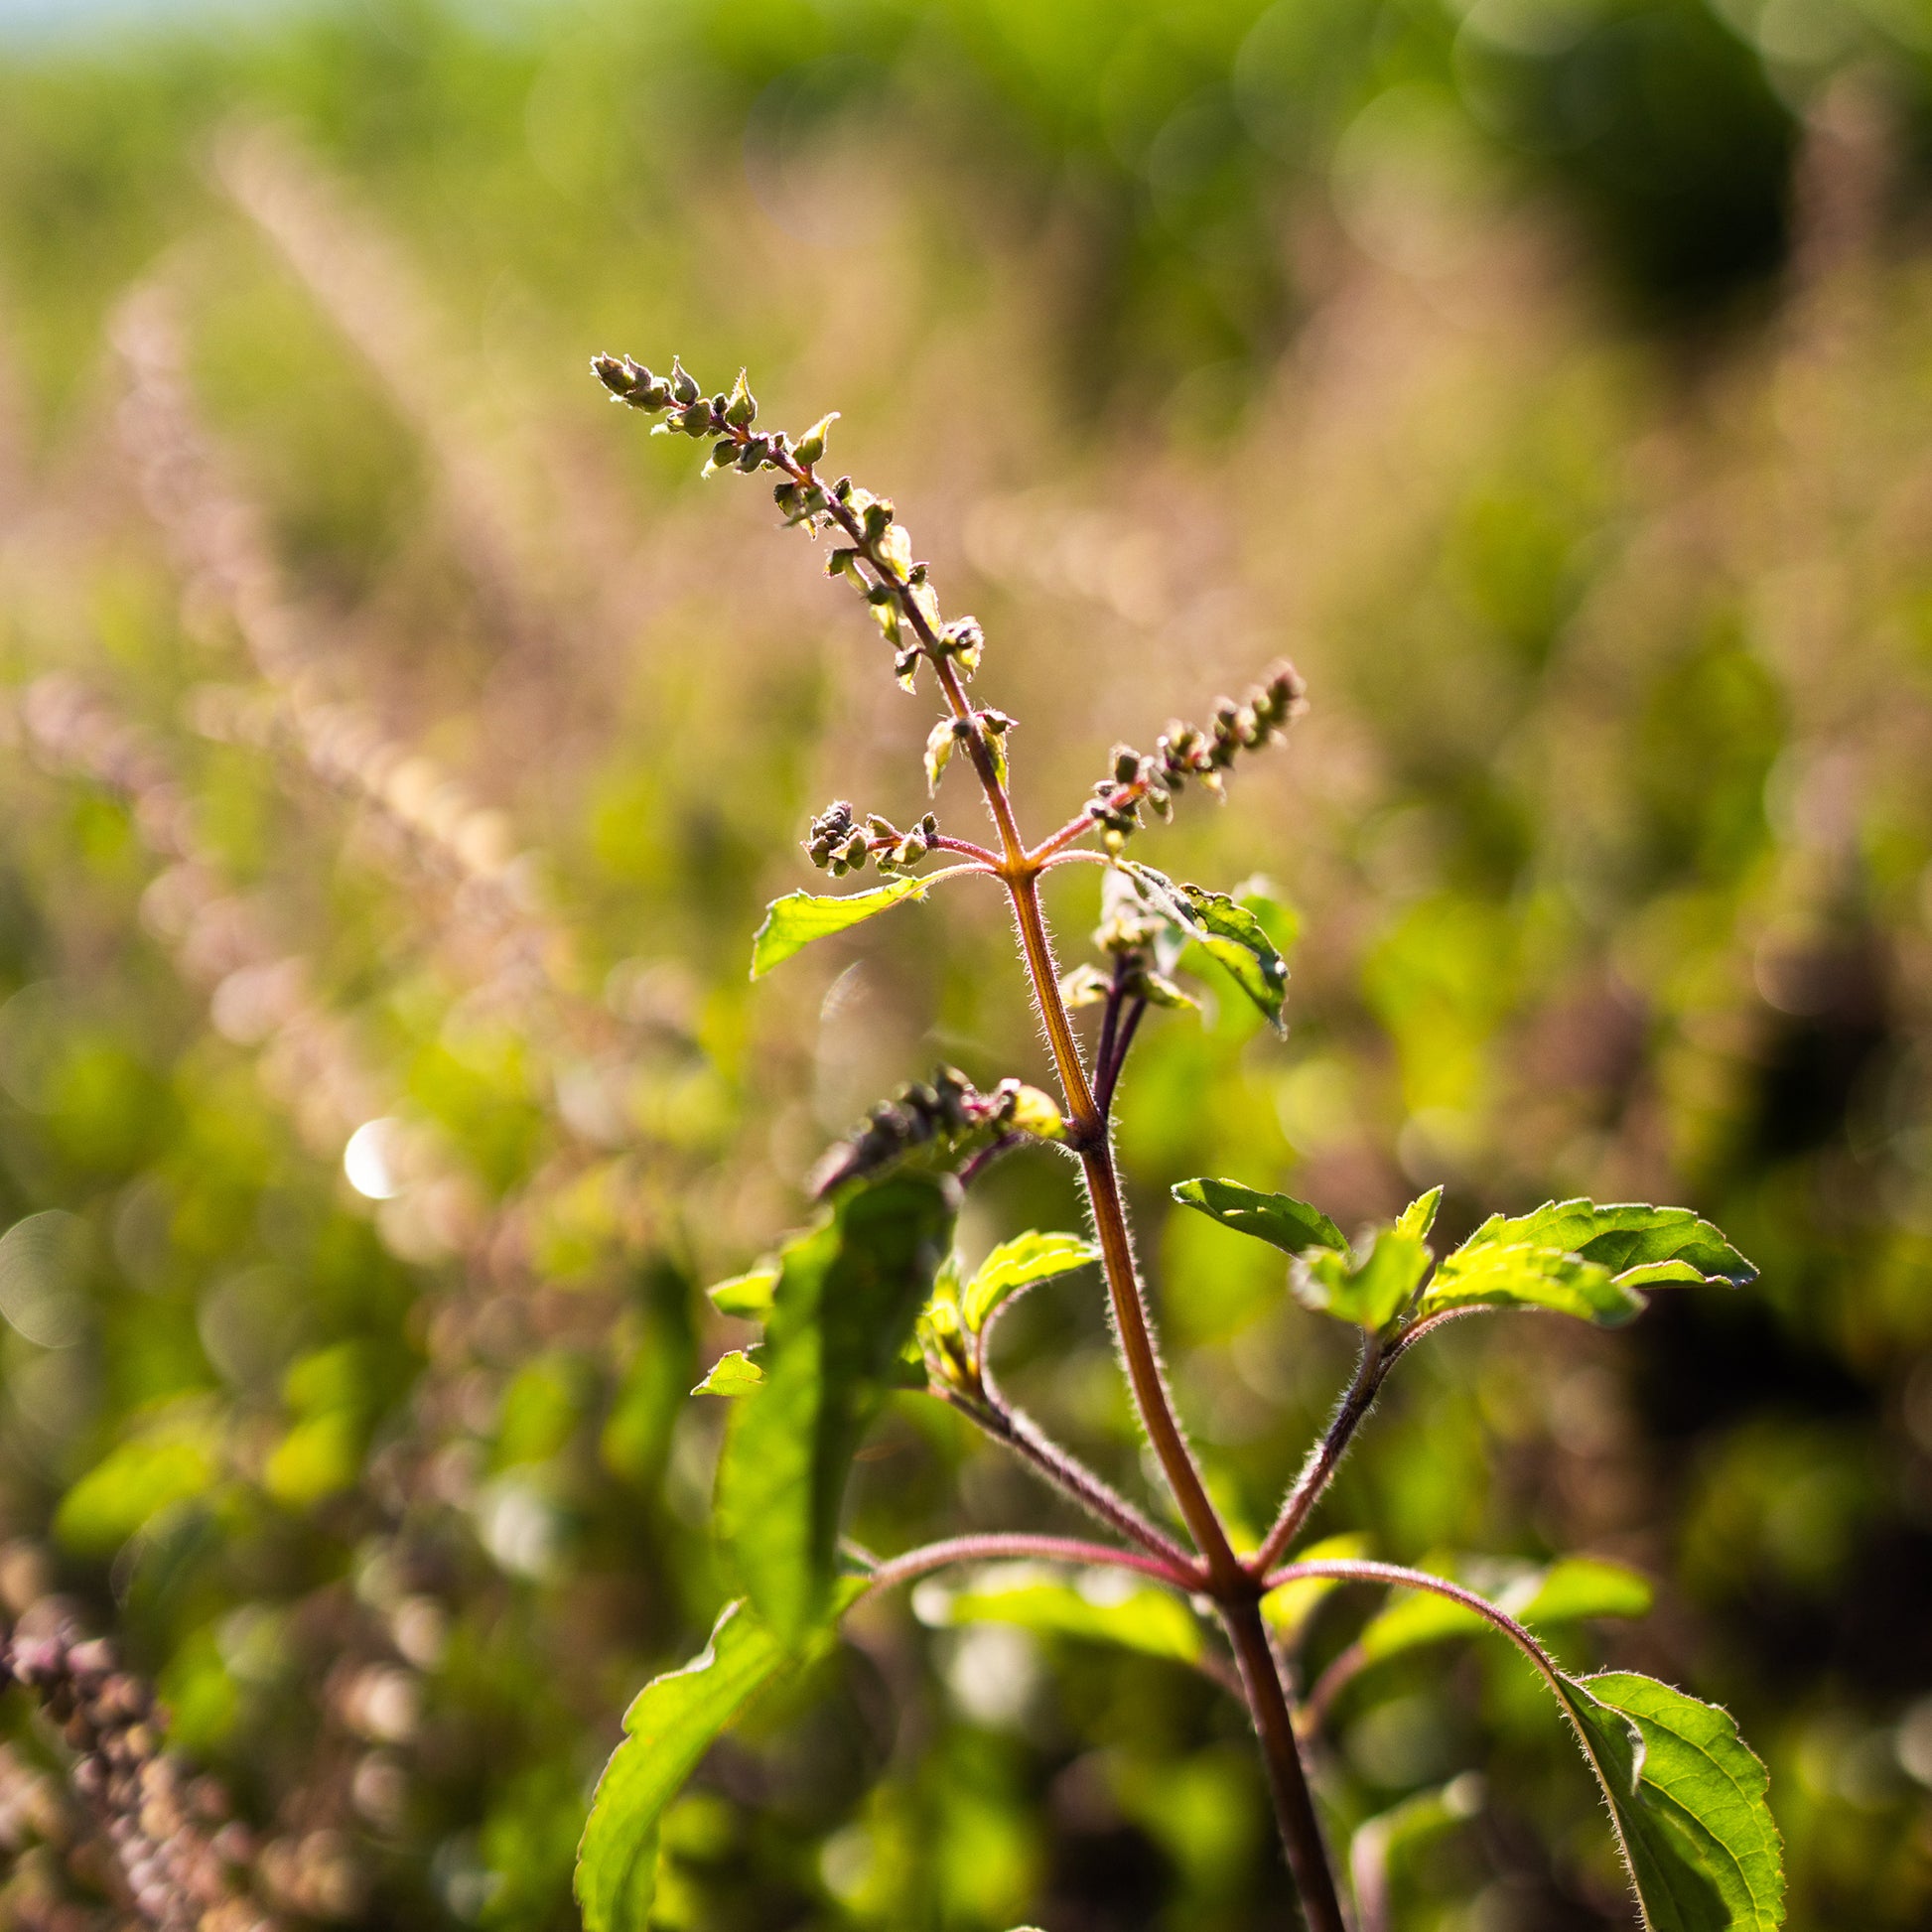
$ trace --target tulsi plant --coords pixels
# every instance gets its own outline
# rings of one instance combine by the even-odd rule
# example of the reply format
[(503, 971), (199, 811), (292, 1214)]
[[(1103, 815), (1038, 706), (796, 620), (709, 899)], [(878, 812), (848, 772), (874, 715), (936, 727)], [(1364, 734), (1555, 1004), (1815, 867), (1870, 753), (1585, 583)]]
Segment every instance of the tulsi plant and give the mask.
[[(1246, 1701), (1297, 1899), (1310, 1932), (1385, 1932), (1387, 1845), (1417, 1821), (1386, 1813), (1337, 1846), (1308, 1769), (1336, 1695), (1380, 1660), (1468, 1631), (1499, 1631), (1541, 1676), (1600, 1786), (1642, 1926), (1657, 1932), (1770, 1932), (1784, 1921), (1781, 1849), (1761, 1766), (1724, 1711), (1631, 1671), (1567, 1675), (1536, 1633), (1586, 1617), (1642, 1614), (1649, 1587), (1621, 1566), (1574, 1557), (1541, 1569), (1445, 1561), (1436, 1572), (1371, 1561), (1357, 1537), (1304, 1546), (1304, 1531), (1389, 1373), (1443, 1324), (1485, 1310), (1542, 1310), (1613, 1326), (1641, 1313), (1649, 1291), (1672, 1284), (1747, 1285), (1756, 1272), (1717, 1229), (1687, 1209), (1572, 1200), (1486, 1221), (1447, 1255), (1431, 1244), (1441, 1188), (1352, 1240), (1315, 1206), (1214, 1176), (1180, 1181), (1176, 1202), (1283, 1251), (1296, 1300), (1360, 1331), (1357, 1370), (1257, 1548), (1237, 1548), (1176, 1416), (1138, 1268), (1112, 1146), (1119, 1074), (1150, 1007), (1193, 1004), (1174, 974), (1183, 957), (1204, 953), (1278, 1029), (1287, 985), (1277, 906), (1173, 880), (1125, 854), (1148, 812), (1165, 819), (1190, 784), (1219, 794), (1235, 762), (1284, 734), (1305, 703), (1301, 678), (1283, 664), (1201, 726), (1171, 725), (1148, 755), (1123, 745), (1078, 813), (1036, 843), (1022, 835), (1008, 787), (1010, 718), (972, 695), (986, 640), (973, 617), (948, 618), (892, 502), (823, 470), (830, 416), (796, 439), (762, 428), (747, 381), (711, 396), (676, 362), (661, 376), (627, 357), (599, 356), (593, 367), (614, 398), (710, 447), (706, 471), (772, 472), (783, 521), (827, 542), (826, 566), (871, 608), (905, 690), (935, 687), (943, 708), (924, 752), (931, 792), (955, 759), (970, 765), (993, 826), (990, 845), (945, 832), (932, 812), (907, 830), (837, 800), (813, 821), (805, 849), (835, 879), (876, 866), (886, 884), (838, 896), (793, 893), (773, 902), (753, 946), (755, 978), (809, 944), (958, 878), (989, 877), (1006, 892), (1059, 1093), (1008, 1079), (986, 1094), (949, 1068), (880, 1104), (814, 1174), (820, 1214), (767, 1268), (713, 1290), (721, 1311), (763, 1323), (762, 1343), (722, 1357), (701, 1388), (735, 1402), (717, 1478), (716, 1525), (740, 1587), (698, 1659), (642, 1689), (595, 1794), (576, 1878), (588, 1932), (633, 1932), (650, 1915), (659, 1817), (711, 1744), (755, 1700), (826, 1649), (841, 1615), (863, 1596), (966, 1566), (963, 1586), (927, 1586), (928, 1622), (995, 1618), (1123, 1644), (1197, 1666)], [(853, 1457), (893, 1389), (912, 1385), (968, 1417), (1090, 1514), (1104, 1541), (1017, 1533), (961, 1536), (880, 1561), (840, 1539), (841, 1506)], [(1130, 1394), (1177, 1513), (1164, 1528), (1002, 1395), (989, 1356), (999, 1316), (1032, 1285), (1097, 1262)], [(962, 1193), (994, 1159), (1034, 1143), (1079, 1164), (1092, 1235), (1029, 1232), (1004, 1242), (969, 1276), (952, 1251)], [(1061, 975), (1038, 893), (1045, 872), (1081, 862), (1103, 868), (1098, 958)], [(1388, 1601), (1311, 1687), (1301, 1688), (1300, 1643), (1323, 1594), (1345, 1586), (1381, 1587)], [(1069, 1012), (1100, 1009), (1093, 1049), (1084, 1052)], [(1451, 1816), (1455, 1786), (1430, 1803)]]

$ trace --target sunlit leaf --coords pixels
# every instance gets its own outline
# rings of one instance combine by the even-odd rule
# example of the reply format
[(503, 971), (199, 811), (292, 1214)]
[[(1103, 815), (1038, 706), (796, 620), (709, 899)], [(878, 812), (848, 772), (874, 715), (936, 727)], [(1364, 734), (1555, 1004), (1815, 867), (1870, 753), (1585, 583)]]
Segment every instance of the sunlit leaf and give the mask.
[(577, 1855), (575, 1887), (587, 1932), (643, 1932), (655, 1889), (659, 1817), (719, 1735), (771, 1684), (805, 1665), (829, 1634), (802, 1651), (783, 1644), (743, 1602), (733, 1602), (720, 1616), (705, 1651), (686, 1666), (652, 1680), (634, 1699), (624, 1717), (625, 1737), (609, 1760), (599, 1780)]
[(779, 1270), (774, 1266), (760, 1269), (718, 1283), (706, 1291), (708, 1298), (721, 1314), (761, 1321), (768, 1316), (779, 1276)]
[(986, 1258), (958, 1296), (961, 1314), (968, 1332), (978, 1333), (996, 1309), (1016, 1292), (1043, 1281), (1081, 1268), (1101, 1259), (1098, 1247), (1086, 1238), (1066, 1233), (1043, 1233), (1033, 1231), (998, 1245)]
[(864, 1434), (898, 1375), (897, 1362), (949, 1244), (959, 1190), (950, 1177), (904, 1173), (847, 1194), (818, 1225), (785, 1245), (761, 1350), (765, 1381), (735, 1405), (718, 1472), (718, 1521), (752, 1605), (779, 1637), (793, 1641), (824, 1615), (833, 1591), (839, 1519), (849, 1467)]
[(1632, 1569), (1605, 1560), (1586, 1557), (1566, 1557), (1539, 1574), (1533, 1591), (1506, 1599), (1502, 1605), (1531, 1627), (1601, 1616), (1635, 1618), (1648, 1614), (1654, 1602), (1654, 1589), (1648, 1579)]
[(1608, 1672), (1582, 1679), (1560, 1678), (1561, 1692), (1611, 1809), (1618, 1844), (1638, 1899), (1641, 1924), (1650, 1932), (1775, 1932), (1785, 1921), (1781, 1837), (1768, 1805), (1768, 1780), (1762, 1763), (1742, 1741), (1729, 1715), (1638, 1673)]
[(1526, 1244), (1477, 1243), (1472, 1241), (1444, 1260), (1422, 1300), (1419, 1311), (1424, 1315), (1461, 1307), (1526, 1308), (1564, 1313), (1607, 1326), (1619, 1325), (1633, 1318), (1644, 1307), (1643, 1297), (1615, 1281), (1605, 1268), (1559, 1249)]
[(1173, 1185), (1172, 1197), (1227, 1227), (1268, 1242), (1293, 1255), (1314, 1246), (1345, 1252), (1349, 1244), (1332, 1220), (1312, 1206), (1281, 1193), (1265, 1193), (1228, 1179), (1197, 1177)]
[(212, 1495), (220, 1475), (216, 1446), (210, 1434), (183, 1431), (144, 1438), (121, 1445), (68, 1489), (54, 1517), (54, 1531), (66, 1546), (82, 1554), (105, 1556), (170, 1508)]
[(721, 1355), (701, 1382), (691, 1392), (733, 1398), (747, 1395), (763, 1384), (766, 1378), (761, 1367), (751, 1359), (745, 1350), (734, 1349)]
[(1406, 1307), (1430, 1265), (1431, 1252), (1421, 1240), (1386, 1227), (1372, 1235), (1368, 1249), (1358, 1257), (1345, 1250), (1313, 1248), (1292, 1260), (1290, 1274), (1290, 1290), (1305, 1307), (1359, 1325), (1373, 1332), (1385, 1327)]
[[(1440, 1558), (1425, 1561), (1424, 1569), (1470, 1587), (1532, 1629), (1601, 1616), (1634, 1617), (1648, 1613), (1654, 1596), (1650, 1584), (1637, 1572), (1597, 1558), (1569, 1557), (1546, 1567)], [(1358, 1640), (1363, 1663), (1378, 1662), (1427, 1644), (1494, 1627), (1480, 1613), (1450, 1597), (1418, 1589), (1401, 1591), (1365, 1627)]]
[(1191, 941), (1215, 959), (1275, 1027), (1279, 1030), (1289, 968), (1256, 914), (1228, 896), (1187, 884), (1178, 884), (1152, 868), (1124, 860), (1115, 862), (1140, 887), (1142, 897)]
[(1640, 1203), (1595, 1204), (1584, 1198), (1547, 1204), (1512, 1222), (1504, 1222), (1503, 1241), (1525, 1240), (1579, 1254), (1583, 1259), (1606, 1267), (1619, 1282), (1630, 1285), (1670, 1282), (1710, 1282), (1741, 1287), (1756, 1279), (1757, 1271), (1715, 1227), (1687, 1208), (1652, 1206)]
[(915, 1608), (922, 1620), (934, 1626), (976, 1621), (1005, 1622), (1042, 1633), (1106, 1643), (1185, 1663), (1197, 1662), (1206, 1649), (1200, 1622), (1187, 1605), (1171, 1592), (1122, 1571), (1095, 1569), (1071, 1578), (1035, 1563), (984, 1568), (964, 1588), (934, 1584), (915, 1594)]
[(1396, 1219), (1395, 1228), (1398, 1233), (1424, 1241), (1432, 1230), (1445, 1188), (1438, 1185), (1411, 1202)]
[(772, 901), (755, 937), (751, 978), (759, 979), (813, 941), (839, 933), (902, 901), (921, 897), (940, 875), (902, 878), (871, 891), (847, 895), (819, 896), (798, 891)]
[(1679, 1282), (1705, 1282), (1741, 1285), (1755, 1278), (1755, 1270), (1715, 1228), (1688, 1209), (1654, 1207), (1638, 1203), (1599, 1205), (1582, 1199), (1549, 1203), (1522, 1217), (1493, 1216), (1442, 1263), (1421, 1304), (1423, 1313), (1470, 1306), (1541, 1308), (1612, 1326), (1631, 1319), (1645, 1305), (1636, 1289)]

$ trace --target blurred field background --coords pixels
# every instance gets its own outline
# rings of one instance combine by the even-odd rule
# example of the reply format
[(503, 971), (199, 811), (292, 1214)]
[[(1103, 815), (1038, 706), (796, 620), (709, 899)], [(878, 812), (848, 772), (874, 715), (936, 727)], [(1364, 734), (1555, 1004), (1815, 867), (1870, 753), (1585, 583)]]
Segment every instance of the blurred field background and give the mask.
[[(795, 841), (831, 795), (916, 818), (927, 712), (759, 485), (715, 479), (600, 396), (586, 358), (612, 348), (721, 384), (748, 362), (768, 419), (795, 430), (836, 406), (836, 461), (896, 499), (948, 599), (988, 625), (982, 694), (1013, 713), (1020, 804), (1041, 829), (1073, 806), (1107, 755), (1292, 654), (1314, 700), (1289, 748), (1145, 841), (1148, 860), (1218, 886), (1264, 871), (1302, 914), (1286, 1045), (1234, 1009), (1159, 1018), (1126, 1080), (1124, 1144), (1185, 1406), (1230, 1508), (1262, 1523), (1348, 1364), (1257, 1251), (1163, 1209), (1172, 1179), (1214, 1173), (1311, 1197), (1347, 1226), (1447, 1179), (1453, 1227), (1554, 1194), (1694, 1202), (1763, 1268), (1751, 1292), (1675, 1294), (1613, 1337), (1539, 1320), (1461, 1324), (1404, 1371), (1318, 1527), (1364, 1529), (1378, 1553), (1596, 1551), (1656, 1577), (1658, 1611), (1576, 1643), (1727, 1703), (1770, 1765), (1802, 1932), (1932, 1923), (1932, 22), (1917, 0), (694, 0), (181, 5), (0, 9), (0, 1594), (28, 1628), (65, 1605), (160, 1683), (177, 1746), (233, 1794), (261, 1899), (287, 1924), (570, 1928), (569, 1865), (590, 1783), (643, 1678), (696, 1650), (723, 1594), (703, 1531), (722, 1404), (684, 1394), (735, 1330), (701, 1297), (801, 1218), (800, 1175), (869, 1101), (943, 1056), (983, 1080), (1043, 1069), (993, 898), (965, 889), (746, 983), (761, 903), (812, 878)], [(1239, 1710), (1178, 1668), (1006, 1630), (927, 1631), (905, 1603), (871, 1608), (812, 1682), (718, 1753), (666, 1831), (666, 1927), (1231, 1932), (1286, 1924), (1283, 1881)], [(1342, 1710), (1331, 1784), (1351, 1816), (1479, 1769), (1480, 1806), (1396, 1868), (1403, 1932), (1564, 1932), (1628, 1923), (1587, 1778), (1529, 1673), (1480, 1644), (1366, 1676)], [(10, 1693), (0, 1750), (0, 1923), (72, 1932), (119, 1923), (53, 1732)], [(869, 1451), (855, 1531), (885, 1551), (951, 1528), (1060, 1523), (1032, 1481), (908, 1396)], [(1009, 1327), (1013, 1389), (1128, 1484), (1141, 1478), (1091, 1281), (1038, 1293)], [(968, 1245), (1076, 1214), (1063, 1170), (1041, 1159), (975, 1192)], [(1079, 868), (1054, 905), (1069, 952), (1096, 909)]]

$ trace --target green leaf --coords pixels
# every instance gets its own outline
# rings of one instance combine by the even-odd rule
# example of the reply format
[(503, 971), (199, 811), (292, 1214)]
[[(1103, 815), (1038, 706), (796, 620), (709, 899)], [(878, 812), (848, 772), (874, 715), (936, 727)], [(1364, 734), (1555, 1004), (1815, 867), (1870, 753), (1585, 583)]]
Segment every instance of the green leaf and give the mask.
[(921, 1587), (913, 1601), (921, 1620), (937, 1626), (975, 1621), (1005, 1622), (1042, 1633), (1110, 1644), (1188, 1664), (1197, 1663), (1206, 1650), (1201, 1625), (1187, 1605), (1169, 1591), (1117, 1570), (1095, 1568), (1071, 1579), (1037, 1564), (1024, 1563), (988, 1567), (963, 1588), (936, 1584)]
[(56, 1512), (53, 1525), (57, 1538), (69, 1549), (86, 1555), (105, 1556), (171, 1508), (212, 1498), (218, 1489), (221, 1475), (217, 1439), (211, 1429), (187, 1429), (153, 1433), (119, 1446), (68, 1489)]
[(830, 1639), (827, 1631), (803, 1651), (786, 1646), (742, 1602), (733, 1602), (722, 1612), (704, 1652), (688, 1665), (650, 1681), (633, 1701), (623, 1719), (625, 1737), (609, 1760), (599, 1780), (578, 1852), (574, 1882), (586, 1932), (643, 1932), (654, 1893), (659, 1817), (716, 1739), (765, 1688), (803, 1667)]
[(1094, 1243), (1076, 1235), (1031, 1231), (999, 1245), (986, 1258), (959, 1295), (961, 1314), (967, 1331), (978, 1334), (994, 1311), (1010, 1297), (1025, 1288), (1099, 1261), (1101, 1252)]
[(1444, 1190), (1439, 1184), (1409, 1204), (1398, 1217), (1394, 1225), (1398, 1233), (1420, 1240), (1426, 1239), (1433, 1228)]
[[(1290, 1646), (1300, 1641), (1321, 1601), (1342, 1585), (1340, 1579), (1324, 1577), (1295, 1579), (1269, 1592), (1262, 1600), (1261, 1611), (1280, 1640)], [(1296, 1552), (1296, 1562), (1357, 1560), (1369, 1555), (1370, 1539), (1359, 1533), (1344, 1533), (1322, 1539)]]
[(1188, 884), (1177, 884), (1156, 870), (1131, 861), (1118, 860), (1115, 865), (1137, 883), (1142, 897), (1191, 940), (1216, 960), (1279, 1032), (1288, 977), (1288, 966), (1255, 913), (1227, 896)]
[(1422, 1302), (1422, 1312), (1470, 1306), (1542, 1308), (1606, 1325), (1619, 1325), (1641, 1311), (1645, 1300), (1636, 1289), (1676, 1282), (1702, 1282), (1740, 1286), (1754, 1279), (1757, 1271), (1710, 1224), (1684, 1208), (1658, 1208), (1639, 1203), (1600, 1205), (1581, 1199), (1547, 1204), (1522, 1217), (1492, 1216), (1443, 1263)]
[(1385, 1327), (1404, 1310), (1429, 1267), (1432, 1253), (1421, 1240), (1390, 1227), (1375, 1232), (1367, 1252), (1358, 1259), (1348, 1252), (1316, 1247), (1293, 1259), (1290, 1272), (1290, 1290), (1304, 1307), (1357, 1324), (1374, 1333)]
[(721, 1355), (704, 1378), (690, 1393), (734, 1398), (747, 1395), (763, 1384), (766, 1378), (761, 1367), (751, 1359), (745, 1350), (733, 1349)]
[(1314, 1246), (1346, 1252), (1349, 1243), (1332, 1221), (1313, 1206), (1280, 1193), (1264, 1193), (1228, 1179), (1199, 1177), (1174, 1184), (1172, 1197), (1229, 1228), (1267, 1241), (1293, 1255)]
[(1644, 1298), (1614, 1280), (1606, 1269), (1562, 1250), (1528, 1244), (1478, 1244), (1472, 1240), (1444, 1261), (1420, 1303), (1419, 1312), (1425, 1315), (1460, 1307), (1530, 1308), (1565, 1313), (1605, 1326), (1621, 1325), (1643, 1311)]
[(847, 1194), (815, 1227), (785, 1245), (761, 1351), (766, 1381), (735, 1406), (719, 1467), (716, 1516), (752, 1605), (778, 1636), (793, 1641), (824, 1615), (833, 1593), (839, 1517), (850, 1464), (862, 1439), (898, 1375), (897, 1361), (949, 1245), (959, 1190), (949, 1176), (902, 1173)]
[(768, 1317), (779, 1275), (777, 1267), (770, 1265), (719, 1283), (706, 1291), (707, 1297), (721, 1314), (761, 1321)]
[(1776, 1932), (1785, 1919), (1781, 1838), (1769, 1808), (1765, 1767), (1742, 1741), (1729, 1715), (1638, 1673), (1608, 1672), (1582, 1679), (1560, 1676), (1560, 1692), (1610, 1806), (1617, 1842), (1637, 1895), (1641, 1923), (1647, 1932)]
[(1582, 1198), (1546, 1204), (1516, 1221), (1504, 1222), (1500, 1238), (1563, 1249), (1607, 1269), (1618, 1282), (1631, 1286), (1667, 1282), (1706, 1282), (1741, 1287), (1755, 1280), (1758, 1272), (1714, 1226), (1686, 1208), (1627, 1203), (1599, 1205)]
[(1654, 1588), (1647, 1578), (1624, 1566), (1596, 1558), (1569, 1557), (1560, 1560), (1538, 1575), (1535, 1587), (1518, 1602), (1506, 1600), (1503, 1606), (1532, 1627), (1601, 1616), (1636, 1618), (1648, 1614), (1654, 1602)]
[(936, 879), (949, 875), (940, 874), (917, 878), (907, 877), (870, 891), (849, 895), (817, 896), (798, 891), (770, 902), (764, 920), (756, 933), (751, 977), (756, 981), (815, 940), (841, 932), (906, 899), (920, 899)]
[[(1564, 1558), (1545, 1568), (1439, 1557), (1425, 1561), (1422, 1568), (1476, 1590), (1519, 1621), (1534, 1628), (1600, 1616), (1640, 1617), (1650, 1609), (1654, 1592), (1646, 1578), (1622, 1566), (1592, 1558)], [(1493, 1628), (1481, 1614), (1455, 1599), (1422, 1589), (1402, 1590), (1363, 1629), (1358, 1641), (1363, 1664), (1380, 1662), (1426, 1644)]]

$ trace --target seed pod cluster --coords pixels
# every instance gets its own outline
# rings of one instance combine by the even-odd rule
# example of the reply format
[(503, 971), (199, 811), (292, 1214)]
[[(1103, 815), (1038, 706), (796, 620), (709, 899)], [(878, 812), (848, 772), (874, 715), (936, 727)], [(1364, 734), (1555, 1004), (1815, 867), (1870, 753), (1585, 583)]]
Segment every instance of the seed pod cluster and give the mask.
[(928, 855), (939, 835), (937, 817), (928, 811), (911, 830), (903, 832), (880, 814), (870, 814), (862, 826), (855, 818), (853, 807), (845, 800), (836, 800), (812, 821), (804, 847), (815, 866), (837, 878), (864, 867), (870, 856), (884, 875), (908, 872)]
[(1144, 802), (1164, 819), (1171, 814), (1173, 797), (1191, 777), (1217, 795), (1222, 792), (1223, 776), (1241, 751), (1257, 749), (1281, 734), (1306, 707), (1305, 685), (1293, 666), (1283, 662), (1239, 702), (1223, 697), (1215, 703), (1212, 726), (1205, 728), (1175, 721), (1159, 737), (1155, 754), (1150, 758), (1123, 744), (1114, 748), (1111, 776), (1096, 783), (1085, 813), (1102, 829), (1108, 848), (1117, 851), (1140, 826), (1139, 806)]
[(119, 1668), (105, 1640), (87, 1640), (65, 1618), (45, 1634), (0, 1637), (0, 1686), (15, 1682), (33, 1691), (74, 1755), (70, 1784), (113, 1849), (133, 1904), (142, 1921), (165, 1932), (272, 1932), (272, 1919), (247, 1891), (246, 1870), (256, 1849), (245, 1827), (227, 1818), (226, 1796), (213, 1780), (192, 1777), (164, 1748), (152, 1690), (142, 1678)]
[(813, 1197), (822, 1197), (849, 1180), (874, 1176), (919, 1149), (932, 1149), (946, 1159), (966, 1152), (971, 1143), (1008, 1130), (1056, 1139), (1063, 1126), (1058, 1109), (1049, 1096), (1013, 1078), (1005, 1079), (989, 1094), (981, 1093), (959, 1069), (941, 1065), (929, 1081), (902, 1085), (891, 1099), (879, 1102), (848, 1138), (833, 1147), (814, 1169), (808, 1184)]
[(703, 474), (732, 468), (748, 475), (768, 468), (780, 472), (773, 498), (787, 525), (837, 532), (845, 539), (827, 554), (826, 574), (846, 577), (870, 607), (894, 653), (895, 674), (909, 691), (922, 655), (969, 678), (978, 666), (985, 635), (975, 618), (944, 621), (924, 563), (913, 560), (909, 535), (896, 519), (894, 503), (855, 484), (848, 475), (827, 485), (815, 474), (835, 414), (824, 417), (793, 444), (783, 433), (756, 430), (758, 406), (742, 370), (732, 392), (708, 397), (675, 357), (669, 376), (660, 376), (629, 356), (594, 356), (592, 369), (616, 401), (664, 418), (652, 432), (715, 440)]

